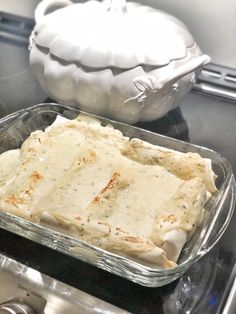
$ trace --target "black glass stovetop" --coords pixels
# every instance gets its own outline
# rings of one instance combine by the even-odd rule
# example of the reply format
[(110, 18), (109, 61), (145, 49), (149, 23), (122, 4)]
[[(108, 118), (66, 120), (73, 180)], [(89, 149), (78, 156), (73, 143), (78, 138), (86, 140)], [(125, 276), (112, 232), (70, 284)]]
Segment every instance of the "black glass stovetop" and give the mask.
[[(173, 283), (160, 288), (151, 288), (143, 287), (101, 270), (21, 237), (0, 229), (0, 252), (55, 278), (133, 313), (141, 314), (182, 313), (221, 313), (233, 279), (236, 253), (236, 211), (224, 235), (215, 247), (203, 258), (192, 266), (185, 275)], [(153, 122), (137, 124), (140, 127), (186, 141), (213, 149), (220, 153), (230, 161), (236, 175), (236, 104), (217, 98), (210, 97), (202, 94), (198, 94), (193, 91), (186, 96), (179, 107), (168, 113), (165, 117)], [(0, 29), (0, 117), (12, 112), (38, 103), (47, 101), (47, 96), (41, 91), (33, 78), (28, 65), (28, 58), (27, 41), (16, 40), (15, 36), (7, 36), (9, 31)]]

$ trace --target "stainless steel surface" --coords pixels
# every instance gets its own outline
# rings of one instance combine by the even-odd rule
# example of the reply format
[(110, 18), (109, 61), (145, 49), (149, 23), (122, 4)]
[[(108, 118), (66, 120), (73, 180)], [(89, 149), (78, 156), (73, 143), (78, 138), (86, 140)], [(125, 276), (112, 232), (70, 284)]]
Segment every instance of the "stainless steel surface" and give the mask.
[(79, 290), (73, 288), (47, 276), (35, 270), (17, 262), (0, 254), (0, 281), (1, 285), (0, 292), (0, 313), (27, 314), (40, 313), (49, 314), (88, 314), (92, 313), (107, 314), (124, 314), (129, 312), (127, 312)]
[(199, 91), (203, 92), (203, 93), (212, 95), (229, 99), (235, 101), (236, 99), (236, 90), (231, 90), (224, 88), (218, 87), (207, 83), (201, 82), (202, 83), (195, 84), (194, 88)]
[(236, 77), (235, 76), (227, 75), (225, 79), (230, 82), (236, 83)]
[(218, 72), (214, 72), (210, 71), (207, 69), (203, 69), (201, 72), (201, 74), (207, 77), (214, 78), (220, 78), (221, 74)]
[(232, 68), (220, 66), (215, 64), (209, 63), (211, 64), (206, 65), (198, 77), (198, 79), (194, 87), (196, 90), (201, 91), (204, 95), (208, 95), (207, 94), (219, 97), (219, 99), (227, 99), (231, 101), (235, 101), (236, 97), (236, 70)]
[(13, 301), (9, 301), (2, 304), (0, 304), (0, 314), (8, 314), (6, 313), (13, 314), (35, 314), (35, 313), (31, 307), (27, 304), (21, 302)]

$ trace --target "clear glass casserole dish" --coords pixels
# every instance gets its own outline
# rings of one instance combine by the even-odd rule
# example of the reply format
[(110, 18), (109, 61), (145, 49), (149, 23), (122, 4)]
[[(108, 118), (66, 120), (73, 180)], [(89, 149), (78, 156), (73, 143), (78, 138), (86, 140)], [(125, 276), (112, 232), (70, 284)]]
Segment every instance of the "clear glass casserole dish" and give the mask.
[[(151, 287), (155, 287), (162, 286), (173, 281), (179, 277), (194, 263), (211, 249), (220, 238), (227, 227), (234, 211), (236, 190), (235, 181), (231, 167), (227, 160), (214, 151), (208, 149), (170, 138), (125, 124), (109, 120), (101, 117), (97, 117), (101, 121), (104, 126), (110, 124), (121, 131), (126, 136), (133, 138), (138, 138), (147, 142), (182, 152), (195, 152), (201, 155), (202, 157), (211, 159), (213, 169), (217, 176), (216, 182), (217, 190), (205, 206), (205, 215), (200, 227), (195, 231), (193, 235), (184, 247), (179, 258), (177, 267), (170, 269), (162, 269), (145, 265), (128, 258), (114, 254), (44, 226), (36, 224), (24, 219), (5, 212), (0, 212), (0, 227), (71, 256), (91, 264), (139, 284)], [(53, 123), (58, 114), (69, 119), (76, 118), (81, 112), (76, 109), (56, 104), (40, 104), (33, 107), (16, 112), (0, 120), (0, 153), (10, 149), (19, 148), (32, 131), (45, 128)]]

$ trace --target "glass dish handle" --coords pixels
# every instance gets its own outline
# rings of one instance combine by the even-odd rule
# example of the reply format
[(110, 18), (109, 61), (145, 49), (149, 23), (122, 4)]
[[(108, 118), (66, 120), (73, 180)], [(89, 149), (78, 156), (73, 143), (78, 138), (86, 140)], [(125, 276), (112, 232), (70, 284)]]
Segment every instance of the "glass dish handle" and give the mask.
[[(233, 174), (232, 173), (228, 186), (221, 198), (219, 206), (219, 209), (213, 218), (210, 228), (207, 231), (207, 233), (200, 249), (198, 252), (198, 255), (203, 255), (210, 251), (212, 247), (216, 244), (223, 234), (228, 226), (232, 216), (235, 208), (236, 192), (236, 184), (235, 179)], [(226, 199), (227, 200), (228, 207), (229, 209), (226, 215), (225, 210), (225, 209), (221, 207), (225, 205)]]

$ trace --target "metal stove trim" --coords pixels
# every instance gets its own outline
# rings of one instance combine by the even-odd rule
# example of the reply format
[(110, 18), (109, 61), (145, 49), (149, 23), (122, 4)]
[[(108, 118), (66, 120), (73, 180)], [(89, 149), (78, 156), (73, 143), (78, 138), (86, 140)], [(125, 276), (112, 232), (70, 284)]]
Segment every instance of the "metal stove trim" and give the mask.
[[(27, 296), (31, 303), (29, 301), (28, 304), (36, 308), (36, 314), (64, 314), (68, 313), (73, 314), (83, 313), (115, 314), (128, 314), (128, 312), (117, 307), (80, 290), (74, 288), (50, 277), (34, 269), (20, 263), (4, 255), (0, 254), (0, 278), (9, 279), (6, 285), (1, 282), (0, 297), (0, 303), (3, 303), (9, 300), (17, 300), (27, 302)], [(37, 302), (43, 303), (44, 301), (43, 311), (38, 312), (37, 307)], [(11, 293), (11, 297), (6, 299), (1, 299), (6, 296), (3, 287), (6, 286), (6, 290)], [(14, 282), (13, 285), (10, 284), (12, 277)]]

